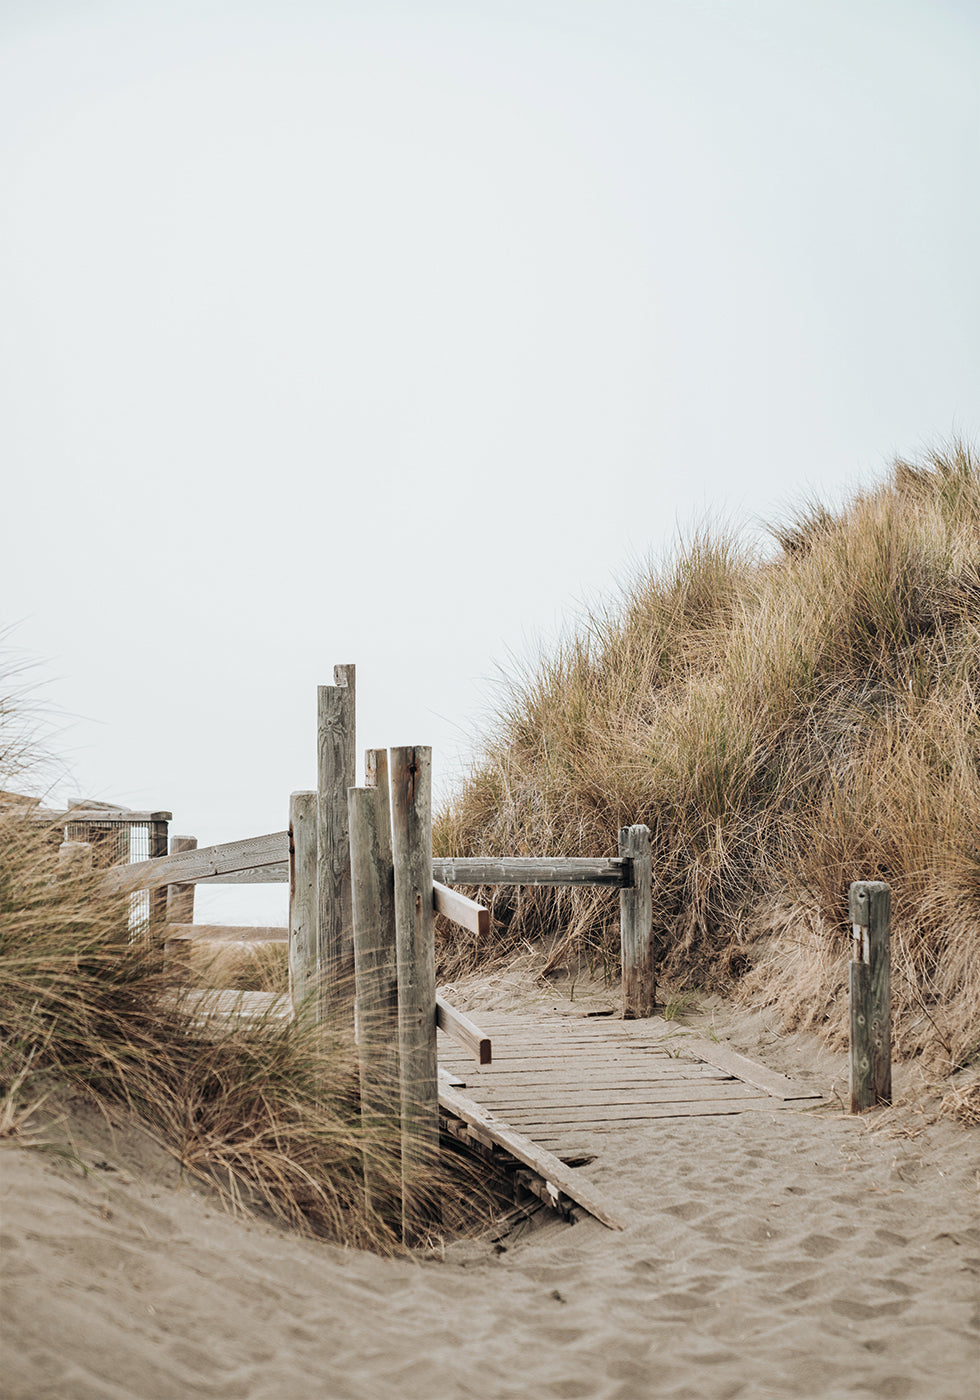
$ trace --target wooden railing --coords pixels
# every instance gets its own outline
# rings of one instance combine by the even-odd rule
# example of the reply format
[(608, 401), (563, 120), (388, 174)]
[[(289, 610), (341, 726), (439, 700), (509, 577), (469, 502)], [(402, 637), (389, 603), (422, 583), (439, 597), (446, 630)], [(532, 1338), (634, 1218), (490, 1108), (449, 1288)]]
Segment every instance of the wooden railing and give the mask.
[[(434, 924), (436, 912), (485, 937), (490, 928), (489, 910), (450, 886), (519, 885), (597, 886), (620, 890), (623, 958), (623, 1015), (632, 1018), (653, 1015), (656, 981), (652, 941), (650, 834), (644, 825), (621, 830), (618, 856), (599, 858), (432, 858), (431, 749), (421, 746), (367, 752), (364, 786), (355, 785), (355, 671), (353, 666), (335, 667), (334, 685), (318, 687), (318, 789), (291, 794), (288, 830), (198, 849), (192, 838), (175, 838), (169, 853), (107, 871), (105, 887), (121, 891), (167, 889), (168, 919), (180, 927), (175, 942), (193, 943), (193, 890), (198, 883), (289, 883), (288, 962), (293, 1011), (356, 1024), (362, 1087), (362, 1113), (401, 1121), (401, 1150), (406, 1181), (439, 1144), (437, 1028), (451, 1035), (485, 1064), (493, 1053), (490, 1038), (436, 994)], [(417, 1211), (407, 1186), (403, 1206), (405, 1234), (412, 1235)]]

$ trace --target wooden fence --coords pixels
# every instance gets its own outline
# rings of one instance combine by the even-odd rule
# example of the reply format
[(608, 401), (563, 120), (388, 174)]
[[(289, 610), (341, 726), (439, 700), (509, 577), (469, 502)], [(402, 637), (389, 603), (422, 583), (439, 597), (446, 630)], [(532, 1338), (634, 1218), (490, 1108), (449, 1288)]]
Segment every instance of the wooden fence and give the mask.
[[(363, 786), (357, 786), (355, 771), (355, 667), (337, 666), (333, 685), (317, 688), (317, 790), (291, 794), (288, 830), (202, 848), (191, 837), (174, 838), (168, 853), (110, 870), (104, 880), (110, 889), (157, 891), (157, 911), (163, 889), (173, 945), (215, 936), (212, 927), (193, 925), (193, 891), (199, 883), (289, 883), (289, 930), (234, 930), (234, 936), (272, 936), (287, 938), (291, 1003), (316, 1017), (346, 1020), (356, 1026), (364, 1116), (400, 1120), (404, 1178), (437, 1147), (439, 1133), (437, 1028), (447, 1032), (485, 1064), (493, 1053), (489, 1036), (435, 993), (434, 915), (438, 913), (481, 935), (489, 931), (489, 911), (451, 885), (572, 885), (606, 887), (620, 890), (623, 958), (623, 1016), (631, 1018), (653, 1015), (656, 986), (652, 925), (650, 834), (643, 825), (621, 831), (618, 856), (601, 858), (433, 858), (431, 843), (431, 750), (421, 746), (367, 751)], [(417, 1210), (406, 1185), (403, 1209), (406, 1234), (411, 1234)]]

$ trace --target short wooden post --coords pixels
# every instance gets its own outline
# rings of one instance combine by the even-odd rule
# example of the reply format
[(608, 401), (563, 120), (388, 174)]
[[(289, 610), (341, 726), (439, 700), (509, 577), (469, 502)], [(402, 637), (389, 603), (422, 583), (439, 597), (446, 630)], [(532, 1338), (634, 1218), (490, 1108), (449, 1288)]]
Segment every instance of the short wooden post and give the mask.
[(403, 1181), (403, 1233), (407, 1242), (419, 1238), (425, 1215), (413, 1185), (436, 1160), (439, 1142), (438, 1083), (436, 1036), (436, 1003), (431, 824), (431, 749), (427, 747), (402, 747), (391, 751), (391, 779), (395, 910), (397, 949)]
[(316, 948), (318, 993), (323, 1009), (353, 1022), (354, 968), (350, 857), (347, 792), (356, 785), (355, 724), (355, 666), (347, 665), (334, 667), (334, 685), (318, 687), (317, 916)]
[[(288, 957), (290, 997), (294, 1016), (307, 1000), (315, 985), (316, 969), (317, 885), (317, 794), (314, 790), (291, 793), (289, 809), (289, 934)], [(312, 1013), (318, 1016), (320, 1008), (318, 998)]]
[[(167, 856), (168, 848), (168, 821), (155, 813), (149, 823), (149, 859)], [(168, 887), (162, 886), (149, 890), (149, 913), (151, 925), (161, 926), (166, 919), (168, 896)]]
[(59, 847), (58, 854), (59, 864), (66, 875), (81, 875), (89, 873), (93, 868), (93, 851), (91, 843), (78, 841), (65, 841)]
[[(166, 919), (168, 924), (193, 924), (195, 887), (193, 883), (168, 885), (166, 896)], [(199, 839), (189, 836), (172, 836), (170, 840), (170, 854), (174, 855), (186, 851), (197, 849)]]
[(850, 1058), (850, 1107), (852, 1113), (859, 1113), (870, 1107), (891, 1102), (891, 1037), (890, 944), (891, 888), (883, 882), (855, 882), (850, 886), (849, 901), (854, 956), (849, 966)]
[(632, 864), (632, 885), (622, 889), (620, 898), (623, 1017), (629, 1019), (649, 1017), (654, 1013), (656, 993), (656, 966), (652, 932), (652, 875), (650, 830), (644, 825), (636, 825), (619, 830), (619, 855), (630, 859)]
[[(397, 1152), (400, 1116), (398, 993), (392, 840), (386, 753), (382, 750), (370, 753), (367, 766), (374, 785), (350, 790), (348, 794), (351, 854), (357, 1043), (360, 1080), (362, 1125), (369, 1131), (387, 1127), (392, 1131), (391, 1149)], [(368, 1206), (379, 1207), (372, 1177), (372, 1144), (369, 1136), (364, 1154), (364, 1176)]]

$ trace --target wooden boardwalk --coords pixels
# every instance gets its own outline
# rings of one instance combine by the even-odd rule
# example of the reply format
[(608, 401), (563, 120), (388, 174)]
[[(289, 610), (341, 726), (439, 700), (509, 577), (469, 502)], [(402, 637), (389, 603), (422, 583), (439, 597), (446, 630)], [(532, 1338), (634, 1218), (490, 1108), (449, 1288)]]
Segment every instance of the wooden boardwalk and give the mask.
[(482, 1067), (443, 1034), (439, 1035), (439, 1066), (462, 1082), (461, 1092), (491, 1114), (562, 1160), (575, 1160), (587, 1153), (594, 1155), (596, 1135), (637, 1128), (662, 1118), (722, 1115), (805, 1107), (822, 1096), (728, 1048), (657, 1017), (631, 1022), (605, 1017), (567, 1017), (537, 1009), (524, 1012), (469, 1012), (492, 1039), (493, 1063)]

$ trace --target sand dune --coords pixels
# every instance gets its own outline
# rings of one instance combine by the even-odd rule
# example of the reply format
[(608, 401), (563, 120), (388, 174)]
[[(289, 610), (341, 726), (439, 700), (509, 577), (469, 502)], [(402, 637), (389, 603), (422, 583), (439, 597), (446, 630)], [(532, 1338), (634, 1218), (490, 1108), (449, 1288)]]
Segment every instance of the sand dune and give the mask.
[[(107, 1125), (89, 1110), (72, 1117), (75, 1147), (86, 1173), (54, 1156), (7, 1145), (0, 1154), (4, 1265), (2, 1394), (8, 1400), (198, 1400), (384, 1400), (398, 1398), (594, 1397), (611, 1400), (669, 1397), (714, 1400), (879, 1396), (931, 1400), (972, 1400), (980, 1378), (980, 1230), (977, 1215), (978, 1133), (907, 1107), (854, 1120), (832, 1109), (660, 1121), (603, 1139), (598, 1160), (581, 1169), (632, 1222), (623, 1235), (590, 1221), (549, 1224), (497, 1248), (492, 1243), (457, 1242), (435, 1258), (387, 1261), (296, 1237), (268, 1223), (233, 1220), (200, 1188), (181, 1181), (172, 1161), (136, 1129)], [(721, 1032), (777, 1068), (840, 1085), (844, 1061), (795, 1038), (758, 1048), (761, 1022), (731, 1016)]]

